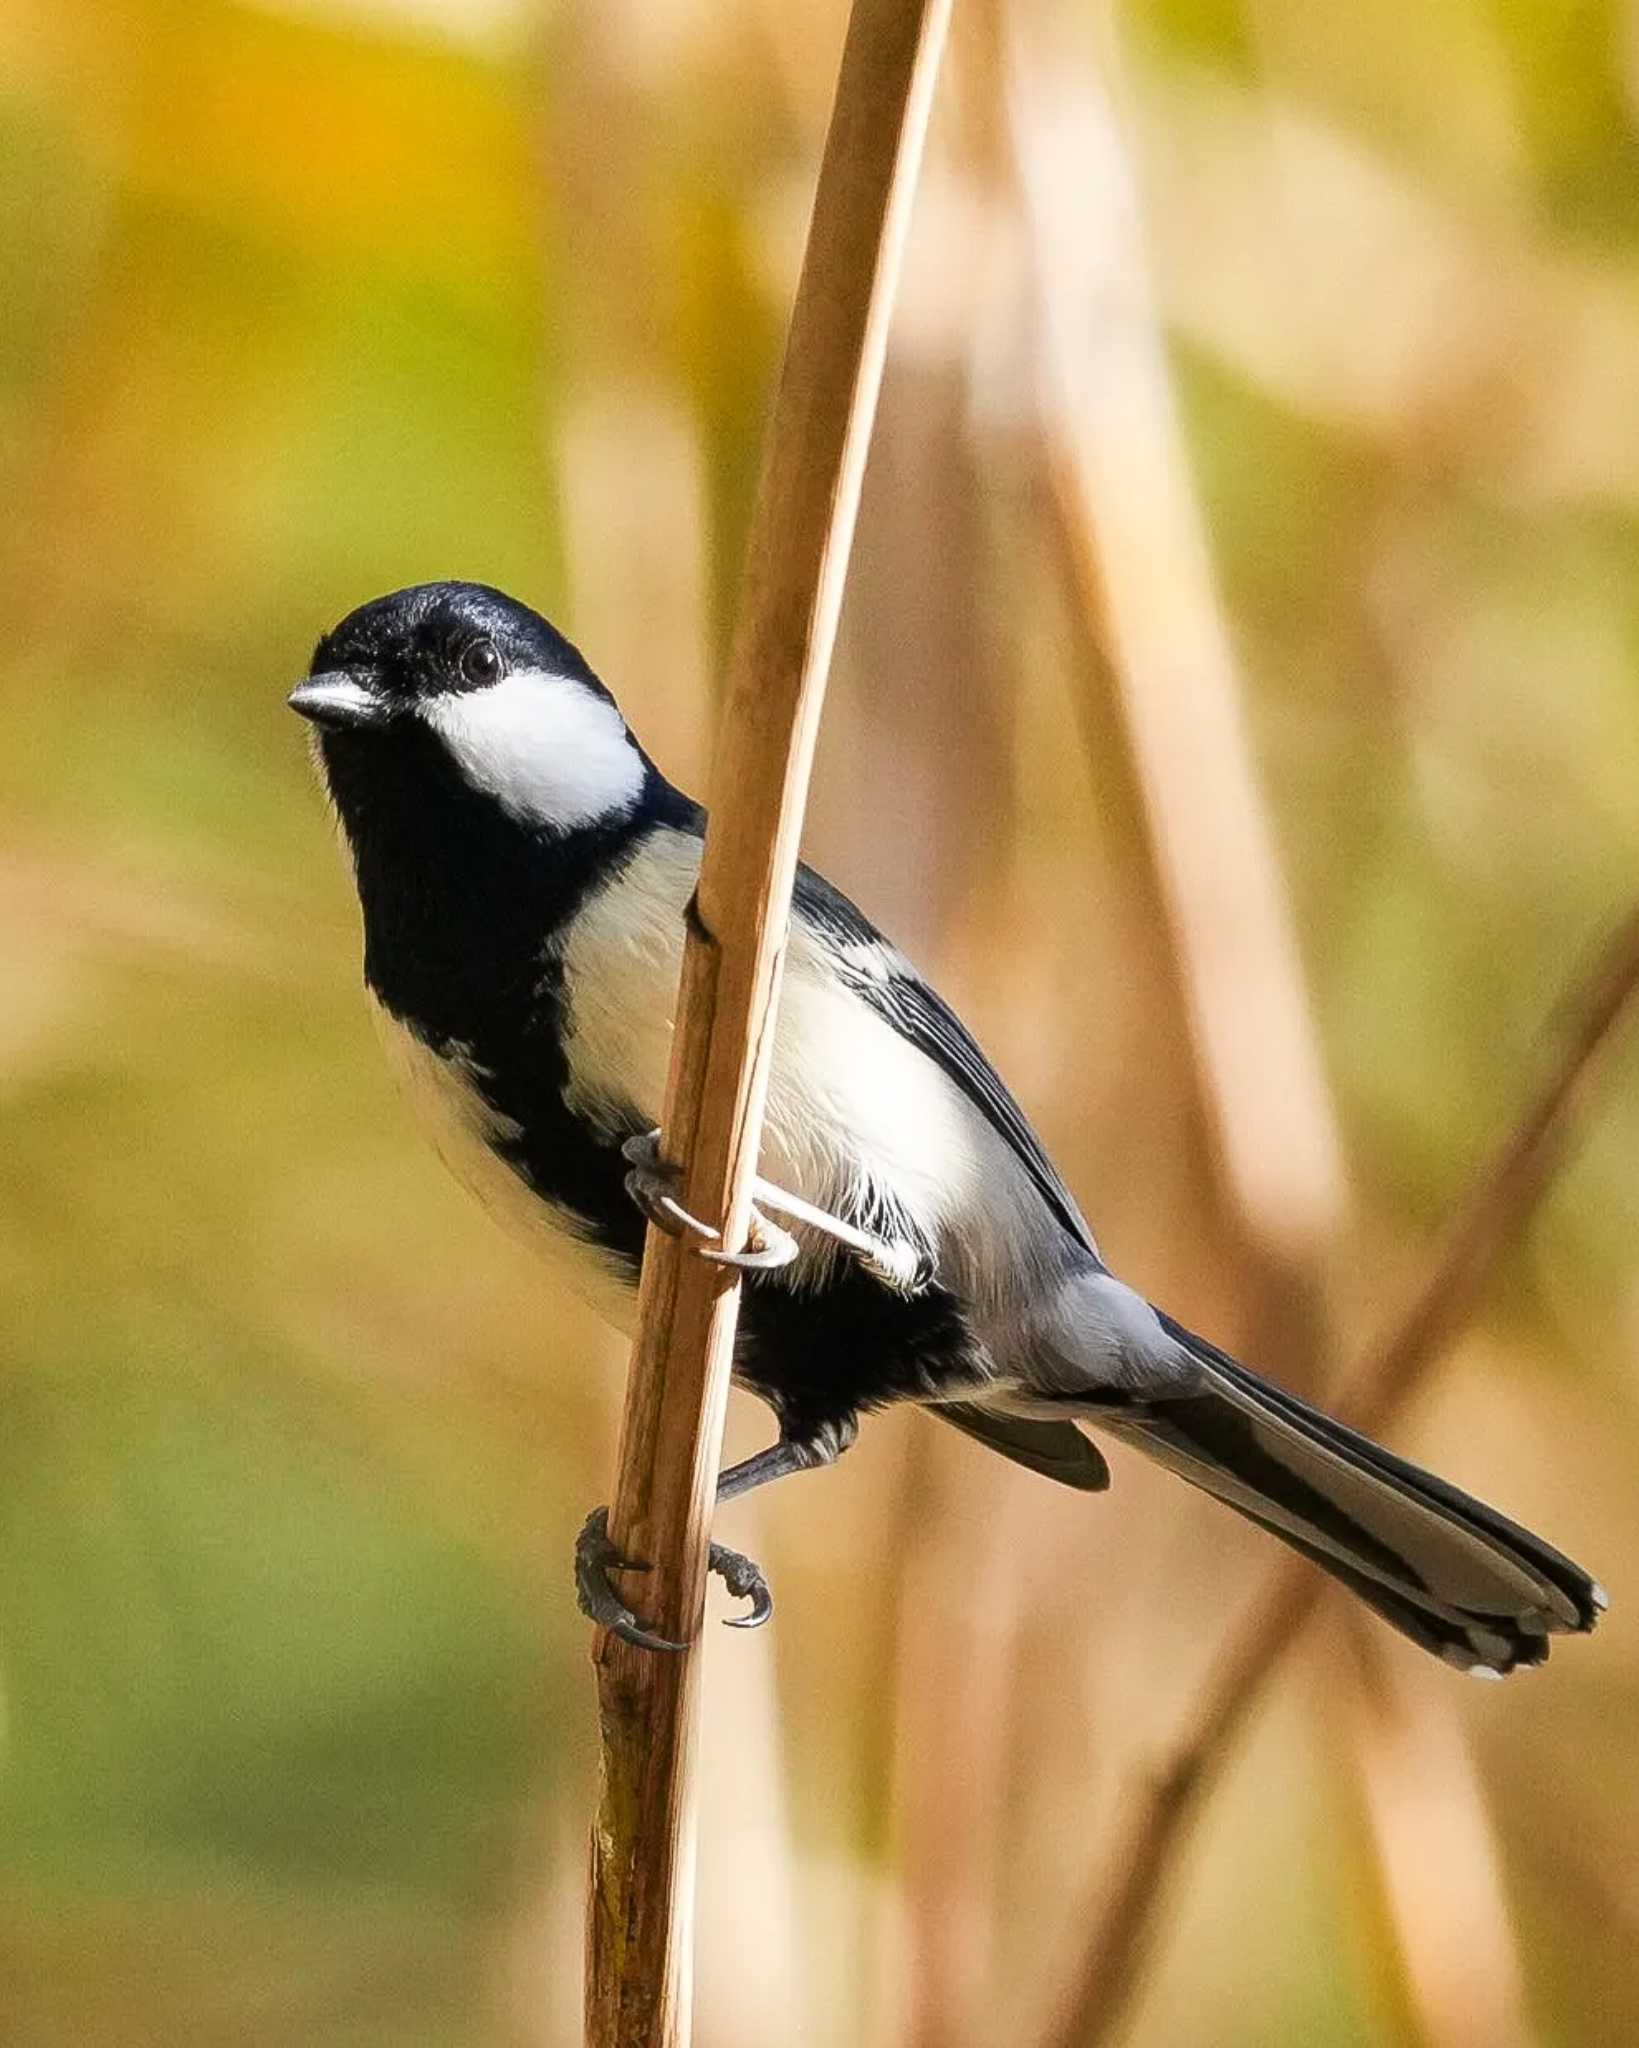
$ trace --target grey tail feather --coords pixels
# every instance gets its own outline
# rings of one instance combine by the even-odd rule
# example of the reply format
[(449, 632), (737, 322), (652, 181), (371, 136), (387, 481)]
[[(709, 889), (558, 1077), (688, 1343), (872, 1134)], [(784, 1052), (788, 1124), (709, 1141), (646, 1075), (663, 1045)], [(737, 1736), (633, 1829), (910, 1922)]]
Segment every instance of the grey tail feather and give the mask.
[(1205, 1489), (1321, 1566), (1409, 1638), (1461, 1670), (1499, 1675), (1546, 1660), (1549, 1633), (1590, 1630), (1605, 1607), (1605, 1594), (1585, 1571), (1546, 1542), (1475, 1499), (1262, 1379), (1164, 1314), (1161, 1326), (1200, 1369), (1191, 1391), (1106, 1407), (1092, 1420)]
[(1103, 1491), (1110, 1483), (1110, 1470), (1098, 1448), (1069, 1421), (1034, 1420), (993, 1413), (975, 1405), (952, 1403), (929, 1404), (925, 1412), (939, 1417), (1009, 1459), (1037, 1473), (1083, 1491)]

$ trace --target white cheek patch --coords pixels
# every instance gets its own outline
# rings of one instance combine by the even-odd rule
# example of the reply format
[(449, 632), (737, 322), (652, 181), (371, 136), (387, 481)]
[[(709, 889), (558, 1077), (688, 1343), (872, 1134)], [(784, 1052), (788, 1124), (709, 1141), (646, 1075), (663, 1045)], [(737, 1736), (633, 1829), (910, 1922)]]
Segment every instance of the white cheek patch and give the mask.
[(485, 689), (436, 697), (424, 706), (420, 715), (441, 738), (463, 777), (472, 786), (493, 796), (520, 822), (562, 831), (625, 815), (635, 807), (643, 785), (643, 763), (619, 713), (612, 704), (573, 679), (541, 670), (522, 670)]

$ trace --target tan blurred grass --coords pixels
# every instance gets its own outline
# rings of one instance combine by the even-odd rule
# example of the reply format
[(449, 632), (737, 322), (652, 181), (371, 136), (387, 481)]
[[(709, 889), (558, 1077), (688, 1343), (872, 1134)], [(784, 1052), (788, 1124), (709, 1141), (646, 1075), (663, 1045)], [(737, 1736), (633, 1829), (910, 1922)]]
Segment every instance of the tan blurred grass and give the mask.
[[(578, 9), (430, 35), (407, 15), (24, 1), (0, 24), (0, 459), (10, 513), (0, 548), (0, 1086), (7, 1475), (0, 1563), (0, 2009), (16, 2042), (211, 2040), (569, 2040), (591, 1707), (562, 1562), (580, 1513), (606, 1490), (618, 1354), (444, 1183), (390, 1094), (359, 1008), (353, 906), (281, 695), (322, 625), (371, 591), (432, 574), (478, 573), (549, 605), (673, 766), (698, 784), (711, 673), (841, 15), (766, 6)], [(1341, 1327), (1376, 1326), (1529, 1067), (1540, 1015), (1630, 888), (1639, 849), (1632, 355), (1639, 197), (1621, 16), (1541, 7), (1341, 16), (1170, 0), (1123, 14), (1121, 85), (1182, 414), (1355, 1196), (1328, 1275)], [(1091, 700), (1039, 494), (1017, 226), (997, 199), (977, 57), (964, 45), (941, 116), (822, 754), (812, 851), (941, 974), (1043, 1128), (1121, 1270), (1229, 1341), (1250, 1334), (1243, 1237), (1214, 1186), (1114, 721)], [(947, 2039), (1014, 2039), (1113, 1801), (1265, 1555), (1258, 1539), (1124, 1463), (1105, 1502), (1063, 1501), (905, 1419), (878, 1421), (842, 1470), (770, 1499), (757, 1532), (783, 1599), (774, 1638), (713, 1645), (721, 1772), (752, 1742), (789, 1806), (788, 1850), (771, 1848), (761, 1799), (707, 1815), (703, 2040), (766, 2043), (776, 1992), (733, 1992), (770, 1856), (783, 1856), (794, 2040), (898, 2040), (912, 1974), (957, 1927)], [(1454, 1697), (1496, 1833), (1536, 2039), (1623, 2044), (1639, 2030), (1629, 1859), (1635, 1320), (1632, 1051), (1580, 1156), (1436, 1400), (1398, 1437), (1600, 1568), (1616, 1599), (1609, 1627), (1528, 1685)], [(1133, 2037), (1150, 2044), (1391, 2039), (1370, 1867), (1344, 1851), (1329, 1750), (1283, 1694), (1211, 1814)], [(1018, 9), (1067, 70), (1093, 55), (1084, 15)], [(962, 1688), (940, 1679), (942, 1617), (976, 1628)], [(930, 1848), (915, 1811), (964, 1824)], [(972, 1752), (985, 1782), (940, 1777)]]

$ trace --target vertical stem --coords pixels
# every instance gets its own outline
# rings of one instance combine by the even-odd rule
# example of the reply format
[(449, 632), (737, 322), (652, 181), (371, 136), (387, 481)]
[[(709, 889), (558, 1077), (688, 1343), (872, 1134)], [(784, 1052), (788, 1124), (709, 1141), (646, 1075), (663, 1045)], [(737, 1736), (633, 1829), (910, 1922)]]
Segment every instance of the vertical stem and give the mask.
[(1024, 63), (1012, 75), (1010, 135), (1033, 268), (1049, 472), (1068, 565), (1121, 707), (1199, 1074), (1199, 1091), (1223, 1184), (1251, 1236), (1269, 1255), (1304, 1261), (1333, 1229), (1345, 1201), (1342, 1159), (1272, 833), (1257, 783), (1234, 656), (1191, 483), (1144, 256), (1138, 197), (1114, 106), (1095, 75), (1053, 81)]
[[(1145, 1782), (1135, 1788), (1111, 1831), (1077, 1922), (1077, 1952), (1042, 2040), (1043, 2048), (1088, 2048), (1111, 2038), (1125, 2018), (1156, 1931), (1161, 1904), (1191, 1823), (1222, 1761), (1250, 1717), (1276, 1667), (1318, 1602), (1325, 1581), (1302, 1560), (1285, 1559), (1274, 1568), (1221, 1645), (1203, 1686)], [(1503, 1251), (1522, 1229), (1563, 1161), (1577, 1114), (1639, 996), (1639, 915), (1636, 910), (1623, 921), (1592, 971), (1561, 1008), (1568, 1020), (1563, 1048), (1542, 1085), (1452, 1221), (1425, 1283), (1388, 1335), (1342, 1385), (1334, 1410), (1356, 1427), (1375, 1433), (1432, 1373), (1449, 1341), (1471, 1314)]]
[[(722, 1220), (724, 1242), (742, 1242), (758, 1145), (784, 936), (811, 760), (885, 349), (888, 316), (950, 0), (855, 0), (752, 528), (714, 776), (715, 803), (687, 934), (663, 1127), (665, 1156), (685, 1163), (684, 1200), (695, 1215)], [(690, 2038), (689, 1955), (693, 1864), (697, 1649), (673, 1657), (642, 1652), (606, 1635), (596, 1650), (603, 1764), (589, 1875), (586, 2015), (588, 2048), (686, 2048)], [(702, 1621), (705, 1565), (739, 1292), (734, 1284), (675, 1240), (649, 1233), (610, 1530), (624, 1553), (653, 1563), (638, 1589), (649, 1627), (693, 1645)]]

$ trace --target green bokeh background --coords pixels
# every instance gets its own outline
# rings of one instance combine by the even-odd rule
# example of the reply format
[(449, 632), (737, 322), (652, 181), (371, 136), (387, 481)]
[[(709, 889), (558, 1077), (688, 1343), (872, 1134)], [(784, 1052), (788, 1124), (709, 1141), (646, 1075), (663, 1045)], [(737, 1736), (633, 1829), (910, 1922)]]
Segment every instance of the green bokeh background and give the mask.
[[(586, 645), (665, 762), (700, 780), (743, 527), (842, 22), (838, 8), (189, 0), (14, 0), (0, 27), (0, 2032), (10, 2044), (556, 2044), (577, 2038), (579, 1873), (594, 1759), (590, 1681), (566, 1582), (569, 1541), (610, 1475), (621, 1352), (445, 1181), (393, 1095), (363, 1015), (352, 893), (283, 695), (321, 630), (369, 594), (431, 576), (479, 576), (543, 605)], [(1114, 17), (1030, 1), (1010, 21), (1073, 75), (1112, 50), (1145, 191), (1177, 391), (1348, 1156), (1353, 1204), (1324, 1262), (1338, 1350), (1389, 1323), (1454, 1200), (1539, 1073), (1554, 1003), (1634, 894), (1639, 846), (1639, 20), (1630, 4), (1401, 0), (1353, 19), (1286, 0), (1137, 0)], [(1116, 1790), (1175, 1712), (1264, 1555), (1255, 1540), (1123, 1465), (1110, 1503), (1057, 1502), (896, 1417), (837, 1475), (762, 1513), (783, 1607), (775, 1638), (712, 1644), (726, 1672), (702, 1914), (701, 2043), (1024, 2040)], [(1237, 1341), (1257, 1318), (1236, 1275), (1247, 1244), (1214, 1179), (1119, 747), (1081, 749), (1087, 670), (1044, 523), (1018, 375), (995, 378), (996, 273), (948, 259), (951, 198), (997, 211), (994, 17), (960, 18), (865, 514), (813, 824), (814, 852), (942, 972), (1038, 1118), (1125, 1270)], [(1443, 1894), (1486, 1900), (1534, 2040), (1618, 2045), (1639, 2034), (1632, 1753), (1639, 1722), (1634, 1451), (1636, 1053), (1613, 1061), (1581, 1148), (1403, 1442), (1587, 1556), (1613, 1587), (1611, 1624), (1527, 1686), (1453, 1699), (1381, 1639), (1371, 1653), (1456, 1730), (1487, 1830)], [(1360, 1724), (1338, 1705), (1359, 1644), (1329, 1613), (1212, 1808), (1133, 2026), (1146, 2045), (1472, 2040), (1419, 1989)], [(1279, 193), (1318, 212), (1371, 369), (1408, 305), (1452, 332), (1372, 398), (1337, 347), (1299, 362), (1283, 332), (1309, 242), (1241, 194), (1233, 218), (1270, 267), (1203, 262), (1220, 199), (1190, 169), (1246, 173), (1260, 122), (1281, 140)], [(916, 1606), (986, 1620), (972, 1667), (1006, 1681), (986, 1838), (940, 1847), (925, 1789), (979, 1771)], [(1463, 309), (1475, 277), (1503, 293), (1487, 348)], [(1350, 257), (1382, 194), (1394, 232)], [(1460, 258), (1422, 277), (1429, 234)]]

